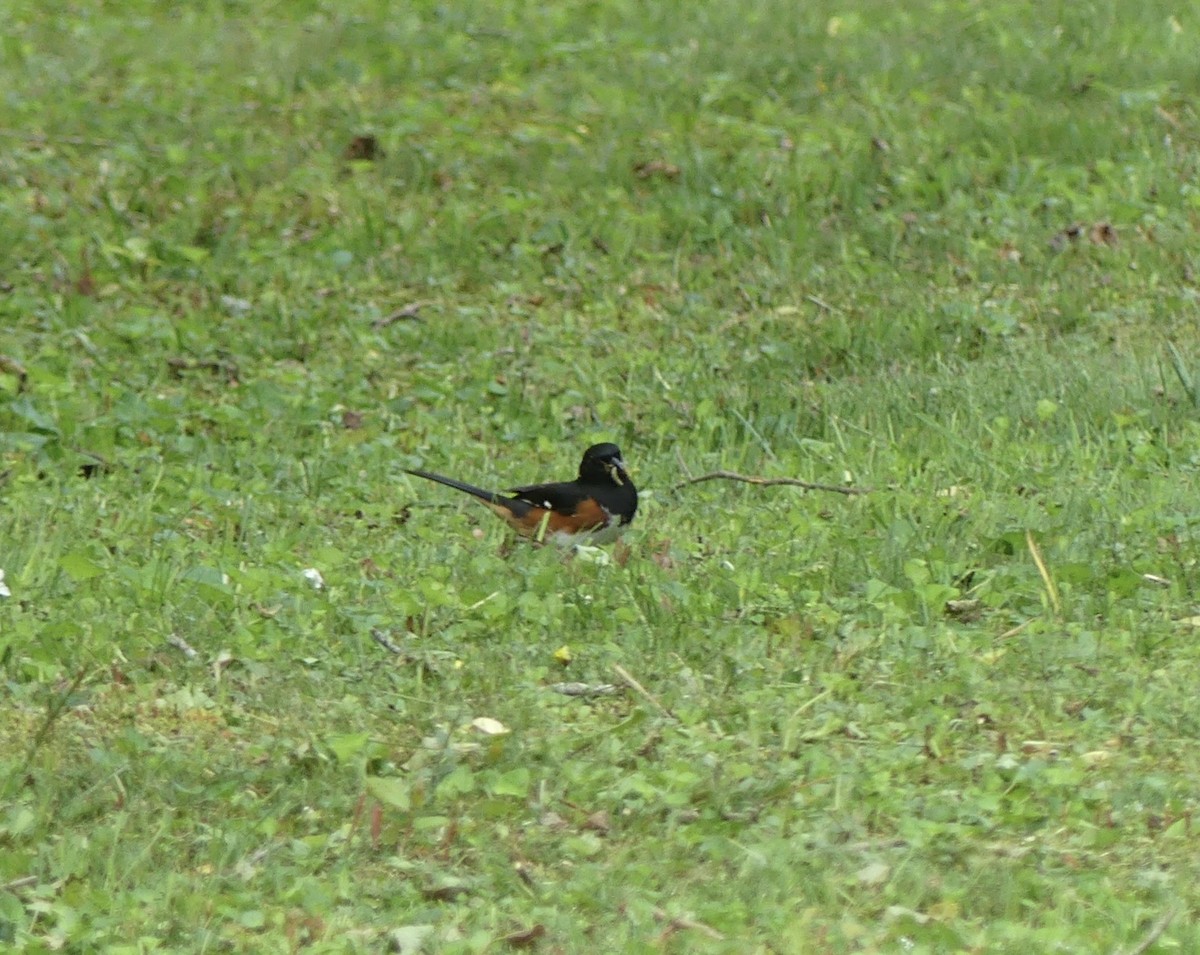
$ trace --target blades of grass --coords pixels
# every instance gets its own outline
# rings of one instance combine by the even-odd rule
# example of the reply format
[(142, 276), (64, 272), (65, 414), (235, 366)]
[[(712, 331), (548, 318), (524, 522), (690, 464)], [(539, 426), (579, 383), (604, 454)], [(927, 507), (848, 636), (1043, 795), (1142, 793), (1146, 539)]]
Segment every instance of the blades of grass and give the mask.
[(1195, 381), (1188, 370), (1186, 362), (1173, 341), (1168, 340), (1166, 344), (1169, 357), (1176, 374), (1194, 407), (1200, 407), (1200, 395), (1197, 391)]
[(1028, 548), (1042, 579), (1049, 602), (1056, 615), (1061, 614), (1061, 602), (1057, 586), (1048, 569), (1032, 531), (1027, 531), (1026, 540)]

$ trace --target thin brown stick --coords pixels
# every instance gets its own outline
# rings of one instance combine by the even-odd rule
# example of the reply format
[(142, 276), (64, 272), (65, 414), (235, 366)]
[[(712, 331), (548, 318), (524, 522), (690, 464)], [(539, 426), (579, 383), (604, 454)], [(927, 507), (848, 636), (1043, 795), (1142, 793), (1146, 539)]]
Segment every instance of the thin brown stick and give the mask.
[(680, 470), (690, 482), (693, 476), (693, 475), (684, 458), (679, 447), (676, 446), (675, 451)]
[[(0, 128), (0, 137), (22, 139), (28, 146), (37, 147), (60, 144), (104, 149), (113, 148), (121, 144), (115, 140), (91, 138), (69, 135), (59, 135), (39, 133), (33, 133), (27, 130), (7, 128)], [(140, 144), (140, 148), (152, 153), (162, 153), (164, 148), (150, 144)]]
[(661, 713), (672, 719), (676, 719), (675, 715), (654, 696), (624, 668), (618, 664), (614, 664), (613, 669), (627, 685), (649, 702)]
[(390, 635), (379, 628), (373, 628), (370, 632), (371, 638), (382, 647), (389, 652), (398, 655), (406, 655), (405, 649), (393, 639)]
[(405, 320), (420, 321), (420, 312), (423, 308), (435, 304), (431, 301), (417, 301), (408, 304), (372, 322), (372, 328), (378, 330), (400, 321)]
[(1061, 613), (1061, 603), (1057, 586), (1046, 565), (1038, 545), (1031, 530), (1027, 530), (1026, 535), (1027, 545), (1043, 583), (1051, 606), (1056, 615)]
[(678, 490), (687, 486), (707, 481), (720, 479), (743, 482), (759, 486), (794, 486), (809, 490), (823, 491), (848, 495), (857, 495), (869, 493), (870, 488), (826, 484), (805, 481), (793, 478), (768, 478), (742, 475), (731, 471), (719, 470), (685, 480), (673, 486), (672, 490)]
[(1163, 913), (1156, 922), (1152, 924), (1144, 937), (1132, 948), (1125, 950), (1117, 949), (1117, 955), (1143, 955), (1160, 937), (1176, 915), (1176, 910), (1172, 908)]
[(805, 295), (806, 300), (817, 306), (823, 310), (831, 312), (837, 312), (842, 310), (827, 302), (815, 295)]
[(681, 930), (695, 930), (713, 940), (725, 940), (726, 936), (718, 930), (706, 924), (686, 916), (671, 916), (663, 909), (656, 907), (653, 910), (653, 915), (656, 920), (666, 923), (666, 927), (660, 937), (664, 940)]
[(189, 659), (195, 659), (198, 655), (197, 651), (181, 636), (177, 633), (173, 632), (166, 637), (166, 643), (170, 646), (180, 651)]
[(999, 635), (998, 639), (1002, 640), (1016, 636), (1040, 618), (1035, 617), (1027, 620), (1013, 627)]

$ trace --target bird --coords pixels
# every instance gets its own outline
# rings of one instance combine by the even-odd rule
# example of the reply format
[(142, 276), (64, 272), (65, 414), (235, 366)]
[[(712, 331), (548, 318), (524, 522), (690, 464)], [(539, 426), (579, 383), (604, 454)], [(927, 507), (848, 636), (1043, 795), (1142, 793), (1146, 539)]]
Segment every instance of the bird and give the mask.
[(521, 535), (538, 541), (549, 540), (563, 546), (613, 543), (627, 528), (637, 512), (638, 496), (617, 444), (606, 442), (591, 446), (583, 453), (576, 480), (527, 485), (508, 489), (504, 492), (490, 491), (431, 471), (405, 468), (406, 473), (453, 488), (473, 496), (504, 520)]

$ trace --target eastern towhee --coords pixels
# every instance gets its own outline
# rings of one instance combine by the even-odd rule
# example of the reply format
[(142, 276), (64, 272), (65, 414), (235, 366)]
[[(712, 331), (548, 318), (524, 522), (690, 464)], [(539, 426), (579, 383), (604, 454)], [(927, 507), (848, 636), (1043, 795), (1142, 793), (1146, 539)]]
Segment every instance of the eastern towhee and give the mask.
[(637, 509), (637, 492), (627, 472), (618, 447), (610, 442), (590, 446), (584, 453), (576, 480), (523, 486), (509, 489), (504, 493), (489, 491), (433, 472), (406, 468), (407, 473), (457, 489), (475, 497), (514, 528), (519, 534), (538, 540), (549, 539), (561, 545), (610, 543), (616, 539), (632, 521)]

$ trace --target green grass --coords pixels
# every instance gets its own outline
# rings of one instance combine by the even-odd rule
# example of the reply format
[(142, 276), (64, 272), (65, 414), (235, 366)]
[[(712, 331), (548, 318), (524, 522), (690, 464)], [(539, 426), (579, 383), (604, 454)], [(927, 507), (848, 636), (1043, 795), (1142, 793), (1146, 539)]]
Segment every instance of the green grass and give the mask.
[[(0, 603), (0, 946), (19, 951), (483, 952), (526, 946), (546, 952), (1185, 952), (1200, 946), (1200, 870), (1192, 843), (1200, 770), (1197, 468), (1197, 144), (1196, 14), (1176, 4), (964, 2), (753, 3), (349, 3), (46, 5), (10, 0), (0, 51), (0, 568), (11, 594)], [(571, 473), (589, 441), (620, 442), (644, 496), (635, 527), (608, 561), (516, 545), (483, 509), (402, 472), (418, 464), (497, 487)], [(715, 469), (871, 488), (861, 497), (682, 479)], [(579, 700), (552, 691), (559, 682), (624, 685), (623, 671), (644, 687)], [(371, 162), (344, 158), (354, 136), (375, 136), (382, 153)]]

